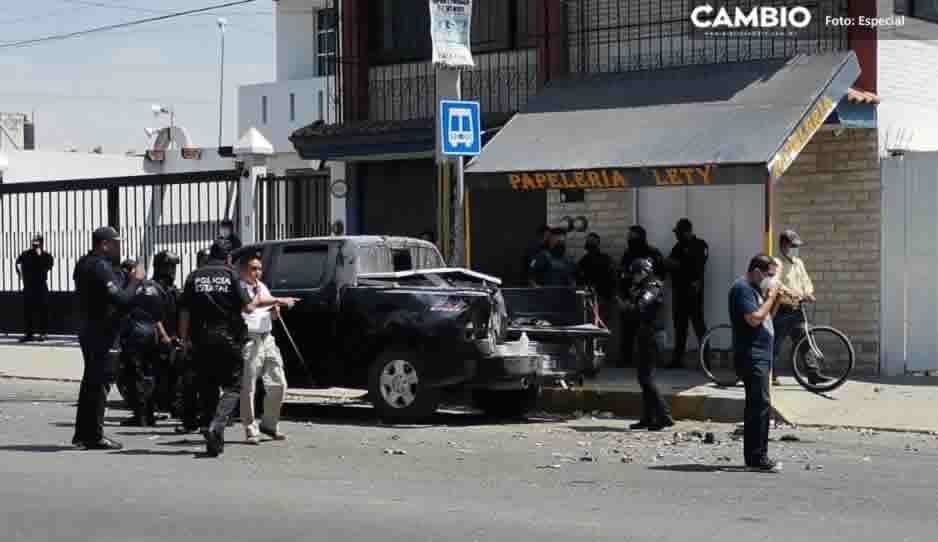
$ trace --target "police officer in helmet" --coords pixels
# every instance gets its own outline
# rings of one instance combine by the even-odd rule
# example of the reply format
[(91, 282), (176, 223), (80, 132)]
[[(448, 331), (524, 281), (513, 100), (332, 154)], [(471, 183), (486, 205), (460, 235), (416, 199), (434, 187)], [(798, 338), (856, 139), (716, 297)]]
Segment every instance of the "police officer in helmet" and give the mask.
[(163, 324), (166, 332), (171, 339), (171, 343), (162, 345), (160, 351), (160, 361), (156, 373), (156, 405), (158, 410), (171, 412), (175, 417), (180, 415), (175, 395), (178, 377), (181, 372), (181, 358), (178, 354), (178, 302), (180, 295), (180, 290), (176, 285), (177, 269), (181, 261), (180, 257), (175, 253), (169, 250), (164, 250), (155, 255), (152, 262), (152, 281), (160, 288), (164, 304), (164, 317)]
[(631, 429), (646, 429), (656, 431), (675, 425), (654, 381), (654, 371), (658, 356), (658, 346), (655, 338), (657, 313), (663, 301), (663, 283), (654, 274), (655, 269), (652, 261), (647, 258), (638, 258), (631, 262), (629, 269), (630, 287), (625, 298), (617, 298), (624, 319), (636, 329), (639, 357), (637, 363), (637, 377), (642, 390), (643, 412), (639, 421), (631, 425)]
[[(165, 327), (167, 304), (163, 290), (155, 280), (144, 280), (137, 285), (130, 309), (122, 320), (120, 332), (121, 354), (121, 378), (124, 384), (125, 398), (134, 414), (120, 425), (138, 427), (155, 425), (157, 378), (162, 360), (161, 351), (171, 347), (172, 339)], [(126, 260), (121, 267), (126, 273), (130, 273), (140, 265), (134, 260)]]
[(107, 396), (115, 371), (110, 353), (118, 338), (118, 325), (120, 313), (130, 307), (139, 281), (143, 279), (143, 269), (138, 266), (129, 276), (115, 271), (119, 250), (120, 235), (113, 227), (101, 227), (92, 233), (92, 250), (77, 262), (73, 275), (83, 320), (78, 336), (84, 361), (84, 370), (79, 395), (73, 444), (87, 450), (113, 450), (122, 448), (121, 444), (103, 435), (103, 421)]

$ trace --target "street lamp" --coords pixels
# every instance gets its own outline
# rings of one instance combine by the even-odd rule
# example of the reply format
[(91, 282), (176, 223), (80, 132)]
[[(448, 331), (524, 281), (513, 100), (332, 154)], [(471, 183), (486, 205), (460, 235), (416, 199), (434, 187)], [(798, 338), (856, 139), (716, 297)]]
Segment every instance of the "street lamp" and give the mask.
[(220, 35), (220, 50), (219, 93), (218, 148), (221, 148), (222, 144), (223, 120), (224, 80), (225, 37), (225, 31), (227, 23), (227, 19), (223, 18), (217, 18), (217, 24)]
[(158, 116), (162, 114), (170, 115), (170, 123), (169, 142), (168, 149), (172, 147), (173, 142), (174, 120), (174, 112), (173, 108), (164, 106), (157, 104), (150, 106), (154, 116)]

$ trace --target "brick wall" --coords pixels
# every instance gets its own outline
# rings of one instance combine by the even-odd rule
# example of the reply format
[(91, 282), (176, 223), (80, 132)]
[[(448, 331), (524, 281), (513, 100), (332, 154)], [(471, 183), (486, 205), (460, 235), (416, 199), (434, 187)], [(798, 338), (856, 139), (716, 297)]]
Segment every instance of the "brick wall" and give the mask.
[(555, 190), (548, 193), (548, 223), (552, 225), (561, 225), (561, 219), (566, 216), (574, 217), (585, 216), (589, 221), (589, 232), (569, 234), (567, 243), (570, 254), (577, 262), (584, 254), (583, 247), (587, 233), (594, 232), (601, 236), (603, 250), (617, 262), (625, 250), (627, 229), (633, 224), (634, 199), (632, 190), (607, 190), (587, 191), (583, 202), (568, 203), (562, 201), (560, 192)]
[(881, 173), (878, 158), (877, 130), (846, 130), (839, 137), (831, 130), (820, 131), (812, 140), (776, 187), (775, 233), (791, 228), (798, 231), (805, 243), (802, 256), (815, 284), (818, 300), (817, 321), (835, 326), (851, 337), (857, 356), (857, 372), (869, 374), (879, 371), (880, 296)]

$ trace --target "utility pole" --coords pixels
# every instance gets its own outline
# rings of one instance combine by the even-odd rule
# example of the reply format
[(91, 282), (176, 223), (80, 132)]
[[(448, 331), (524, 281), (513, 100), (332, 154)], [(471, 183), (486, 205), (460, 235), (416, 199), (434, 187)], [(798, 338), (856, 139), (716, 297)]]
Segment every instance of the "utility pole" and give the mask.
[(221, 148), (223, 139), (223, 118), (224, 96), (224, 75), (225, 53), (225, 32), (227, 21), (225, 18), (218, 18), (217, 23), (220, 34), (220, 66), (219, 89), (218, 139), (218, 148)]

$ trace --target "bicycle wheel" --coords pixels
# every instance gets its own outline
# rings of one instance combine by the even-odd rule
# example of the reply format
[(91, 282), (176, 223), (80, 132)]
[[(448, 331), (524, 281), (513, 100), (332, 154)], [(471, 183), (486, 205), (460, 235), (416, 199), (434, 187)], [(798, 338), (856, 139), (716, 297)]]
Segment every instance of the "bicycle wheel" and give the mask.
[[(807, 336), (802, 337), (793, 349), (792, 358), (794, 376), (801, 386), (813, 392), (828, 392), (840, 387), (848, 378), (854, 367), (855, 361), (855, 353), (849, 338), (839, 330), (828, 326), (811, 327), (810, 333), (821, 355), (819, 356), (813, 351)], [(822, 377), (823, 381), (813, 383), (811, 380), (812, 366), (816, 366), (818, 376)]]
[(699, 349), (701, 368), (710, 380), (721, 387), (732, 387), (738, 383), (738, 377), (735, 369), (732, 332), (732, 327), (726, 323), (710, 329), (705, 336)]

